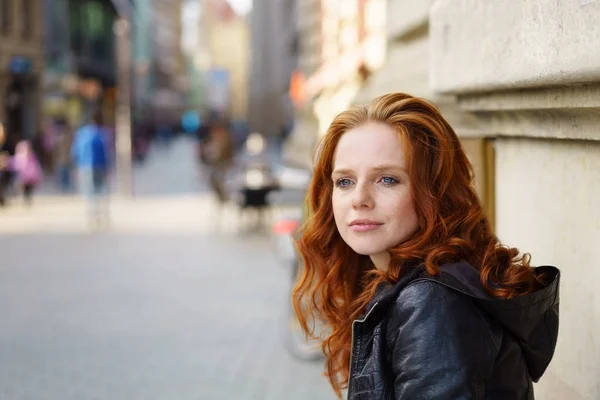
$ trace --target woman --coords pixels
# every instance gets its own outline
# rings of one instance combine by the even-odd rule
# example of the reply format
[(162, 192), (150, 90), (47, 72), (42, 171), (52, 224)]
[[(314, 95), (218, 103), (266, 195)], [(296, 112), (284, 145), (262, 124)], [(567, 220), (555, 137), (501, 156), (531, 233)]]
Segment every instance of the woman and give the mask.
[(326, 375), (339, 398), (346, 387), (351, 400), (386, 399), (533, 399), (532, 383), (541, 377), (553, 355), (558, 332), (558, 270), (553, 267), (531, 268), (528, 255), (519, 255), (518, 249), (502, 246), (492, 231), (472, 185), (472, 168), (454, 131), (434, 107), (423, 100), (404, 94), (390, 94), (374, 100), (368, 107), (346, 111), (336, 117), (321, 142), (308, 197), (312, 215), (304, 226), (297, 245), (305, 266), (294, 290), (294, 306), (306, 333), (313, 336), (309, 321), (324, 320), (327, 326), (322, 348), (326, 356)]
[(34, 190), (41, 182), (43, 178), (43, 172), (35, 154), (29, 141), (25, 140), (17, 143), (15, 155), (13, 159), (13, 168), (17, 175), (23, 194), (26, 205), (31, 205)]

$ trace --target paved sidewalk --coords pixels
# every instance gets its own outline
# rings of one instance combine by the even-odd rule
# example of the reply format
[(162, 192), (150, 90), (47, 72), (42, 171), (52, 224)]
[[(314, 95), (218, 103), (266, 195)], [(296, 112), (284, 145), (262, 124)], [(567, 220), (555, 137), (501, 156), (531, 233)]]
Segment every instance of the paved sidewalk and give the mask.
[[(267, 235), (240, 231), (238, 213), (235, 208), (218, 209), (207, 194), (188, 192), (190, 181), (173, 184), (180, 192), (161, 192), (161, 180), (151, 175), (165, 169), (151, 167), (143, 179), (148, 183), (146, 194), (135, 199), (113, 199), (111, 203), (112, 227), (109, 231), (91, 232), (87, 226), (82, 202), (75, 197), (43, 196), (36, 198), (31, 210), (15, 203), (0, 215), (0, 400), (218, 400), (222, 399), (275, 400), (324, 400), (335, 398), (322, 373), (323, 363), (303, 363), (291, 358), (283, 346), (284, 321), (282, 314), (289, 301), (290, 272), (275, 261)], [(164, 158), (149, 165), (167, 165)]]
[[(319, 363), (300, 363), (291, 358), (283, 348), (281, 314), (287, 302), (290, 278), (286, 270), (275, 262), (268, 238), (261, 235), (240, 235), (232, 232), (209, 234), (192, 226), (198, 217), (190, 218), (186, 226), (145, 223), (132, 212), (128, 225), (124, 222), (120, 231), (90, 234), (76, 232), (46, 221), (41, 233), (0, 235), (0, 313), (2, 317), (0, 333), (0, 400), (66, 400), (103, 399), (112, 400), (283, 399), (329, 399), (334, 397), (321, 374), (323, 366)], [(158, 218), (166, 223), (170, 218), (157, 212)]]

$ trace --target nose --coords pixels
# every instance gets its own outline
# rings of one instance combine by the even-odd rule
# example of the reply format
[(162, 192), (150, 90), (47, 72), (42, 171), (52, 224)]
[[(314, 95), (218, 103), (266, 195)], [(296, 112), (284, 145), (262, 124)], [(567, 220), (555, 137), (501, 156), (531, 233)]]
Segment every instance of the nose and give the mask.
[(368, 208), (372, 208), (374, 204), (374, 200), (371, 192), (371, 188), (369, 187), (368, 183), (358, 183), (355, 187), (352, 196), (352, 205), (353, 209)]

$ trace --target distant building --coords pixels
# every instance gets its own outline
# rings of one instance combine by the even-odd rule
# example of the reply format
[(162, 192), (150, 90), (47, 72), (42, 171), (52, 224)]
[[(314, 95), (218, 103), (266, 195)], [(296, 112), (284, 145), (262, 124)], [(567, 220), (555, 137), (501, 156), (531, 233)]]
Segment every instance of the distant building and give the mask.
[(267, 135), (274, 136), (279, 134), (290, 125), (293, 119), (293, 113), (288, 94), (291, 74), (297, 65), (298, 47), (298, 37), (296, 19), (296, 0), (262, 0), (253, 2), (253, 8), (251, 14), (251, 50), (249, 98), (249, 119), (250, 129)]
[(44, 0), (44, 49), (45, 61), (44, 84), (44, 114), (64, 118), (74, 127), (86, 121), (90, 113), (101, 107), (107, 124), (113, 124), (116, 98), (116, 66), (114, 24), (119, 10), (124, 13), (131, 13), (131, 5), (128, 1), (90, 0), (84, 2), (75, 0)]
[(153, 74), (151, 104), (152, 113), (158, 118), (173, 121), (178, 120), (185, 108), (185, 93), (187, 89), (186, 75), (186, 65), (181, 44), (182, 22), (181, 23), (182, 0), (151, 0), (152, 6), (149, 32), (152, 38), (151, 63), (149, 67)]
[(245, 17), (237, 15), (226, 0), (208, 0), (203, 3), (202, 16), (202, 31), (205, 56), (204, 64), (206, 80), (204, 104), (208, 109), (224, 113), (235, 122), (246, 122), (248, 118), (248, 73), (250, 45), (248, 22)]
[(21, 138), (31, 138), (35, 136), (40, 126), (41, 87), (42, 87), (44, 63), (42, 17), (43, 5), (41, 0), (0, 0), (0, 121), (4, 126), (9, 140), (12, 144)]
[(285, 144), (283, 155), (286, 162), (298, 166), (308, 168), (312, 166), (313, 151), (318, 137), (319, 125), (313, 109), (313, 100), (307, 90), (306, 84), (307, 78), (313, 75), (321, 65), (323, 37), (322, 32), (322, 0), (296, 0), (297, 50), (297, 67), (294, 72), (294, 79), (291, 85), (294, 117), (293, 129)]

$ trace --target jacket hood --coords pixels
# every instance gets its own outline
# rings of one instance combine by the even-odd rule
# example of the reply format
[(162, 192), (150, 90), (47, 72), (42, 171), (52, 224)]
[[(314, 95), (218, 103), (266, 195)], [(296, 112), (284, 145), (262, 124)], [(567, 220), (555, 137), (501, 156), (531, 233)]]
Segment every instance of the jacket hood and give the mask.
[(560, 273), (557, 268), (550, 266), (537, 267), (533, 270), (537, 276), (543, 276), (544, 286), (532, 293), (510, 299), (497, 299), (487, 294), (480, 280), (480, 272), (466, 262), (443, 265), (437, 281), (469, 296), (491, 317), (503, 325), (518, 341), (525, 357), (531, 378), (536, 382), (541, 378), (553, 356), (557, 341), (559, 317), (559, 289)]
[(432, 276), (426, 273), (423, 268), (416, 268), (402, 276), (398, 282), (392, 286), (383, 285), (374, 298), (367, 307), (367, 311), (375, 303), (389, 304), (396, 298), (401, 290), (413, 281), (423, 279), (437, 282), (471, 297), (476, 304), (490, 317), (504, 326), (518, 341), (525, 357), (530, 375), (533, 381), (537, 382), (541, 377), (552, 359), (557, 342), (559, 314), (559, 289), (560, 273), (558, 269), (552, 266), (542, 266), (534, 269), (536, 275), (544, 277), (545, 285), (533, 293), (509, 299), (498, 299), (491, 296), (486, 292), (480, 280), (480, 272), (466, 262), (461, 262), (442, 265), (440, 275)]

